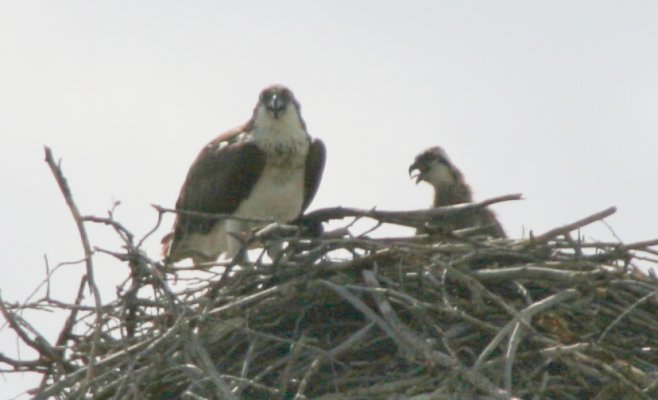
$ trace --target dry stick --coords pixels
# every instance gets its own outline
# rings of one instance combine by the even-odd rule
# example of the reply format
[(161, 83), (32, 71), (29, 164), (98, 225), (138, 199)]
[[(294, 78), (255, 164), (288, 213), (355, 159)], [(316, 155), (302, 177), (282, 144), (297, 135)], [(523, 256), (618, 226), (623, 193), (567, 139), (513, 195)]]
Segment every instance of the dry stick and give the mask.
[(543, 244), (558, 236), (566, 234), (572, 231), (590, 224), (596, 221), (601, 220), (615, 213), (616, 211), (616, 207), (611, 207), (604, 210), (572, 223), (550, 230), (543, 234), (536, 236), (525, 241), (525, 245), (528, 246)]
[(341, 297), (347, 301), (359, 311), (365, 315), (369, 320), (373, 322), (387, 334), (392, 339), (397, 342), (400, 348), (404, 348), (397, 333), (390, 327), (388, 323), (373, 311), (372, 309), (356, 296), (351, 293), (345, 288), (343, 286), (337, 285), (329, 281), (319, 280), (318, 282), (334, 291)]
[(45, 146), (45, 160), (49, 166), (57, 182), (61, 192), (75, 221), (85, 254), (86, 273), (88, 282), (87, 283), (92, 292), (96, 309), (96, 322), (94, 332), (94, 336), (88, 357), (88, 373), (86, 378), (89, 382), (94, 374), (94, 366), (98, 343), (100, 339), (102, 320), (102, 302), (100, 292), (95, 282), (94, 275), (92, 257), (92, 250), (84, 224), (78, 208), (73, 199), (72, 193), (64, 176), (59, 165), (54, 161), (51, 149)]
[(307, 338), (303, 335), (296, 341), (298, 342), (290, 346), (291, 349), (286, 357), (287, 361), (280, 375), (279, 382), (280, 380), (278, 392), (281, 393), (286, 393), (288, 389), (289, 384), (294, 379), (291, 379), (292, 370), (294, 366), (295, 362), (299, 361), (301, 355), (306, 346)]
[[(457, 279), (470, 288), (476, 289), (479, 296), (486, 296), (508, 313), (510, 316), (514, 316), (518, 314), (518, 312), (514, 306), (509, 304), (500, 296), (492, 292), (486, 287), (479, 280), (474, 278), (470, 273), (468, 274), (458, 269), (460, 268), (447, 265), (441, 265), (437, 259), (436, 264), (445, 269), (446, 273), (449, 273), (451, 277)], [(454, 265), (454, 262), (450, 263)]]
[[(80, 260), (63, 262), (58, 263), (55, 267), (51, 269), (47, 267), (47, 274), (45, 279), (39, 283), (33, 291), (28, 295), (26, 299), (23, 303), (24, 305), (28, 304), (33, 297), (40, 291), (43, 286), (46, 286), (46, 294), (45, 299), (52, 300), (50, 299), (49, 290), (50, 280), (51, 278), (57, 270), (64, 266), (70, 265), (74, 265), (79, 264), (85, 261), (85, 258)], [(42, 298), (40, 301), (44, 300)]]
[[(180, 319), (160, 336), (146, 339), (107, 356), (99, 360), (95, 365), (96, 368), (112, 367), (115, 363), (119, 363), (128, 355), (138, 352), (145, 354), (152, 351), (161, 343), (169, 339), (177, 334), (179, 329)], [(34, 400), (48, 399), (53, 396), (60, 395), (62, 390), (75, 384), (83, 376), (88, 373), (90, 367), (86, 366), (81, 368), (62, 379), (52, 384), (47, 388), (37, 394)]]
[(126, 228), (120, 223), (116, 221), (112, 218), (100, 217), (90, 215), (88, 216), (81, 216), (82, 222), (92, 222), (107, 225), (112, 227), (122, 238), (126, 242), (132, 243), (134, 235)]
[(573, 248), (577, 246), (581, 249), (587, 249), (591, 248), (598, 249), (614, 248), (620, 250), (640, 250), (644, 251), (651, 250), (646, 248), (653, 246), (658, 246), (658, 239), (652, 239), (650, 240), (646, 240), (625, 244), (621, 242), (602, 241), (592, 242), (581, 242), (575, 243), (571, 241), (560, 242), (556, 243), (556, 247), (563, 246), (569, 248)]
[(619, 243), (610, 246), (612, 248), (604, 252), (588, 256), (586, 259), (597, 262), (604, 262), (607, 260), (612, 261), (610, 260), (621, 259), (620, 255), (624, 254), (629, 258), (632, 256), (638, 257), (634, 255), (628, 254), (631, 250), (640, 251), (651, 253), (652, 251), (647, 247), (658, 245), (658, 240), (649, 240), (640, 242), (632, 243), (626, 245)]
[[(200, 362), (203, 369), (208, 375), (214, 385), (217, 396), (222, 399), (237, 400), (236, 396), (232, 393), (229, 386), (219, 373), (206, 350), (200, 342), (196, 333), (193, 333), (185, 321), (180, 324), (179, 329), (181, 335), (185, 337), (184, 348), (188, 355), (192, 358)], [(170, 312), (180, 320), (187, 315), (186, 310), (181, 311), (176, 296), (172, 291), (165, 279), (161, 277), (159, 273), (156, 269), (152, 269), (152, 278), (156, 281), (158, 286), (162, 292), (165, 300), (169, 304)]]
[(454, 219), (470, 214), (489, 205), (504, 201), (519, 200), (523, 197), (519, 194), (513, 194), (493, 198), (483, 201), (475, 203), (468, 203), (450, 206), (427, 209), (407, 211), (380, 211), (373, 209), (368, 210), (355, 208), (341, 207), (319, 209), (304, 215), (301, 219), (319, 222), (350, 217), (366, 217), (371, 218), (383, 223), (391, 223), (405, 226), (416, 227), (424, 224), (429, 220)]
[[(384, 318), (402, 341), (408, 344), (416, 341), (420, 341), (419, 343), (412, 346), (412, 348), (417, 349), (424, 347), (424, 341), (420, 338), (416, 337), (415, 333), (400, 319), (390, 303), (380, 290), (375, 290), (370, 292)], [(364, 270), (362, 274), (368, 286), (374, 289), (381, 289), (380, 285), (373, 270)], [(446, 362), (453, 362), (448, 355), (444, 355)]]
[[(75, 324), (79, 310), (77, 307), (73, 307), (65, 322), (64, 326), (59, 334), (55, 345), (59, 350), (60, 357), (64, 358), (66, 341), (70, 335)], [(76, 306), (80, 305), (84, 294), (84, 289), (87, 283), (87, 277), (85, 274), (81, 280), (75, 302)], [(44, 389), (47, 385), (48, 379), (48, 374), (44, 374), (44, 375), (37, 391)], [(62, 373), (66, 373), (68, 371), (62, 371)], [(52, 379), (55, 379), (54, 375)]]
[(627, 244), (620, 245), (619, 248), (621, 250), (646, 250), (647, 247), (656, 246), (658, 246), (658, 239), (654, 239), (650, 240), (635, 242)]
[(283, 293), (298, 284), (299, 284), (299, 280), (293, 280), (261, 291), (249, 296), (245, 296), (231, 302), (207, 311), (207, 315), (220, 315), (231, 311), (235, 309), (240, 309), (244, 307), (250, 306), (261, 301), (277, 294)]
[[(64, 346), (75, 324), (77, 318), (77, 314), (80, 309), (76, 307), (73, 307), (70, 314), (65, 322), (64, 326), (60, 333), (56, 342), (56, 346)], [(74, 304), (78, 307), (80, 305), (83, 297), (84, 289), (86, 285), (87, 281), (87, 276), (83, 276), (80, 283), (79, 288)]]
[[(280, 393), (276, 389), (263, 385), (251, 380), (227, 374), (220, 374), (221, 378), (226, 379), (230, 379), (238, 383), (242, 386), (251, 386), (253, 387), (269, 393), (273, 398)], [(195, 383), (203, 382), (208, 380), (203, 370), (196, 365), (186, 364), (177, 368), (195, 379)], [(191, 385), (180, 397), (182, 399), (207, 399), (188, 390), (193, 387), (194, 389), (195, 385)], [(211, 398), (216, 400), (216, 397)], [(219, 398), (223, 400), (223, 397)], [(237, 396), (239, 399), (239, 394)]]
[(46, 285), (46, 293), (45, 297), (46, 299), (50, 299), (50, 292), (51, 294), (50, 285), (51, 278), (50, 280), (51, 275), (50, 271), (50, 267), (47, 255), (43, 255), (46, 272), (46, 281), (45, 279)]
[(606, 328), (602, 333), (596, 343), (601, 343), (602, 341), (607, 335), (614, 326), (615, 326), (626, 316), (634, 309), (638, 306), (647, 301), (653, 297), (658, 295), (658, 289), (657, 289), (639, 299), (627, 308), (609, 324)]
[[(202, 364), (204, 372), (209, 375), (209, 377), (213, 383), (215, 388), (215, 394), (218, 399), (222, 399), (237, 400), (237, 398), (231, 391), (231, 389), (224, 379), (223, 379), (206, 350), (200, 342), (196, 333), (190, 332), (186, 332), (191, 340), (190, 345)], [(188, 330), (184, 325), (183, 330)]]
[(43, 368), (46, 367), (46, 362), (39, 360), (23, 361), (19, 360), (15, 360), (11, 358), (7, 357), (0, 353), (0, 363), (4, 363), (14, 368), (14, 371), (6, 370), (0, 370), (0, 373), (21, 371), (28, 372), (38, 372), (39, 368)]
[(545, 357), (557, 357), (575, 352), (583, 351), (589, 349), (592, 345), (588, 343), (579, 342), (574, 344), (568, 345), (562, 345), (562, 344), (540, 350), (538, 351)]
[(478, 369), (486, 358), (500, 343), (505, 336), (519, 323), (526, 321), (530, 321), (536, 313), (547, 309), (555, 305), (577, 296), (580, 293), (575, 289), (567, 289), (536, 302), (522, 310), (510, 321), (506, 324), (485, 348), (480, 355), (472, 368), (474, 371)]
[[(248, 377), (251, 366), (254, 359), (254, 354), (257, 347), (260, 343), (258, 337), (254, 337), (250, 342), (246, 353), (244, 359), (240, 373), (240, 378), (246, 383), (251, 383)], [(235, 392), (239, 399), (246, 384), (238, 384), (238, 386)]]
[[(375, 398), (379, 399), (383, 398), (390, 399), (414, 399), (441, 400), (448, 399), (447, 397), (439, 397), (434, 393), (429, 394), (427, 393), (417, 394), (412, 397), (397, 394), (406, 392), (410, 388), (416, 389), (430, 380), (427, 376), (404, 378), (400, 380), (380, 382), (370, 386), (359, 386), (345, 391), (341, 393), (329, 393), (316, 397), (311, 400), (332, 400), (357, 399), (368, 399)], [(455, 398), (451, 397), (449, 399), (452, 400)], [(488, 396), (486, 399), (490, 399)], [(470, 399), (473, 400), (472, 396)], [(389, 396), (383, 397), (385, 395)]]
[[(515, 399), (510, 393), (496, 386), (484, 376), (474, 371), (463, 367), (459, 361), (443, 353), (433, 349), (428, 343), (418, 336), (399, 319), (392, 306), (383, 294), (377, 291), (372, 291), (372, 295), (377, 303), (380, 310), (402, 341), (416, 352), (424, 356), (426, 360), (432, 363), (456, 370), (460, 374), (464, 376), (473, 386), (488, 393), (496, 399)], [(374, 288), (381, 288), (374, 272), (370, 270), (364, 270), (363, 275), (368, 285)]]
[(645, 394), (651, 394), (656, 392), (656, 388), (658, 388), (658, 379), (655, 380), (644, 388), (642, 389), (642, 393)]
[[(6, 304), (0, 295), (0, 311), (9, 326), (18, 336), (24, 343), (38, 352), (40, 356), (54, 362), (60, 361), (57, 353), (44, 337), (40, 335), (40, 334), (18, 315), (6, 308)], [(34, 339), (30, 338), (29, 334), (24, 329), (21, 325), (23, 325), (35, 335)]]
[(141, 248), (142, 245), (146, 239), (156, 232), (156, 231), (160, 226), (162, 222), (163, 216), (164, 213), (156, 209), (158, 211), (158, 215), (157, 220), (155, 226), (142, 237), (137, 244), (136, 248)]
[(353, 334), (347, 339), (332, 349), (330, 351), (319, 356), (310, 364), (309, 369), (300, 382), (297, 393), (294, 398), (294, 400), (299, 400), (307, 398), (304, 393), (309, 383), (311, 378), (318, 370), (325, 359), (332, 360), (345, 351), (349, 350), (353, 346), (363, 340), (370, 331), (375, 326), (375, 322), (371, 322)]
[(531, 322), (525, 318), (515, 325), (510, 336), (508, 347), (504, 357), (505, 362), (503, 375), (504, 377), (504, 386), (507, 391), (511, 393), (512, 391), (512, 368), (517, 350), (522, 338), (522, 334), (525, 324), (529, 324)]
[[(615, 378), (625, 385), (626, 387), (632, 389), (637, 394), (643, 394), (643, 390), (630, 380), (619, 370), (621, 368), (615, 363), (610, 364), (609, 362), (600, 360), (594, 357), (591, 357), (578, 351), (574, 351), (573, 353), (575, 360), (572, 361), (579, 362), (583, 365), (589, 364), (594, 365)], [(647, 395), (645, 399), (649, 400), (650, 399)]]
[(485, 269), (474, 271), (470, 274), (474, 277), (483, 282), (488, 282), (507, 281), (519, 279), (529, 279), (535, 281), (554, 281), (567, 283), (571, 283), (581, 281), (592, 280), (607, 273), (605, 270), (596, 270), (583, 272), (538, 266), (530, 264), (519, 267), (511, 267), (492, 269)]

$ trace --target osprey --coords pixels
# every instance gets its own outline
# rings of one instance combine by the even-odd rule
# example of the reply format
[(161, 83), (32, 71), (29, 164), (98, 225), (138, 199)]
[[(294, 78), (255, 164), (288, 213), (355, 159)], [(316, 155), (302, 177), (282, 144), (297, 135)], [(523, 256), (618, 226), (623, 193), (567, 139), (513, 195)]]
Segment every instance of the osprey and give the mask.
[[(284, 223), (294, 221), (307, 208), (318, 190), (325, 163), (326, 151), (322, 141), (310, 137), (300, 113), (300, 105), (288, 88), (277, 84), (264, 89), (261, 93), (251, 118), (248, 122), (217, 137), (203, 148), (190, 168), (176, 203), (176, 209), (184, 212), (177, 214), (173, 231), (163, 238), (163, 253), (169, 263), (190, 257), (195, 264), (206, 261), (215, 261), (223, 252), (232, 257), (239, 252), (241, 245), (238, 236), (255, 227), (264, 225), (249, 220), (266, 220)], [(237, 218), (211, 219), (184, 211), (229, 215)]]
[[(409, 174), (413, 176), (414, 171), (419, 171), (415, 176), (416, 183), (425, 181), (434, 187), (434, 207), (446, 206), (464, 203), (469, 203), (473, 201), (471, 189), (465, 181), (461, 172), (449, 159), (443, 149), (437, 146), (428, 149), (417, 155), (414, 161), (409, 168)], [(470, 217), (446, 227), (451, 230), (482, 226), (487, 228), (483, 232), (488, 235), (495, 237), (506, 237), (505, 232), (493, 212), (487, 209), (483, 209)]]

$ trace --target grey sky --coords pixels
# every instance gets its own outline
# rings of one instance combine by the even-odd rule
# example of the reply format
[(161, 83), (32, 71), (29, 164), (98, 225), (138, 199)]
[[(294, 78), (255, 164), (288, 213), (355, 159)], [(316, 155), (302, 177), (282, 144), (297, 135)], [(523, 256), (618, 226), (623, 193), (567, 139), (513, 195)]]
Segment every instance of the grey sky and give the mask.
[[(526, 200), (495, 207), (510, 236), (520, 236), (525, 228), (540, 232), (616, 204), (620, 211), (608, 221), (624, 242), (658, 237), (658, 2), (652, 1), (336, 1), (332, 2), (126, 1), (101, 2), (0, 1), (0, 216), (1, 220), (0, 285), (4, 299), (23, 300), (45, 274), (44, 253), (52, 265), (83, 256), (74, 225), (43, 159), (42, 145), (49, 145), (60, 159), (83, 214), (102, 214), (120, 199), (116, 217), (140, 235), (152, 227), (156, 216), (148, 204), (173, 205), (187, 169), (201, 147), (214, 136), (247, 120), (262, 87), (271, 83), (285, 83), (295, 92), (311, 134), (326, 141), (329, 158), (323, 184), (311, 208), (340, 205), (387, 209), (425, 208), (431, 201), (430, 187), (415, 186), (405, 172), (416, 153), (431, 145), (442, 145), (470, 182), (478, 199), (521, 191)], [(66, 267), (53, 281), (53, 293), (72, 300), (83, 266)], [(99, 256), (99, 279), (106, 279), (108, 294), (126, 271)], [(17, 394), (26, 382), (8, 374), (0, 384), (0, 393)], [(108, 247), (115, 245), (111, 231), (93, 228), (92, 244)], [(6, 330), (0, 332), (0, 351), (12, 353), (16, 345)], [(612, 239), (606, 228), (601, 223), (585, 234), (598, 239)], [(59, 328), (62, 318), (41, 316), (37, 326)], [(170, 227), (169, 219), (147, 247), (156, 256), (157, 240)]]

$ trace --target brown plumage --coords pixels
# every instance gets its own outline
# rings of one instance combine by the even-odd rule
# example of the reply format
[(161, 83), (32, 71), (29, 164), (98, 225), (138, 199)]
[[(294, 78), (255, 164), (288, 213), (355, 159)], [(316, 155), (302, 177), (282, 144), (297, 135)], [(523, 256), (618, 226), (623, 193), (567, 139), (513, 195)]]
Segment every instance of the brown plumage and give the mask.
[[(434, 198), (433, 207), (438, 207), (473, 202), (472, 192), (469, 186), (465, 181), (462, 173), (449, 159), (443, 149), (437, 146), (428, 149), (417, 155), (414, 161), (409, 168), (409, 174), (418, 171), (416, 177), (416, 183), (423, 181), (429, 183), (434, 189)], [(474, 227), (488, 227), (480, 231), (484, 234), (495, 237), (506, 237), (505, 232), (493, 212), (483, 208), (480, 212), (444, 227), (448, 231)]]
[(289, 89), (277, 85), (266, 88), (262, 91), (252, 117), (248, 122), (219, 136), (203, 148), (190, 168), (176, 203), (177, 210), (230, 215), (239, 218), (220, 220), (182, 214), (178, 214), (172, 232), (163, 238), (163, 253), (171, 263), (191, 256), (195, 263), (214, 260), (225, 251), (230, 257), (237, 253), (240, 243), (235, 237), (260, 224), (246, 223), (244, 219), (260, 219), (287, 222), (294, 220), (307, 208), (318, 190), (325, 163), (325, 147), (321, 140), (310, 138), (300, 114), (300, 106)]

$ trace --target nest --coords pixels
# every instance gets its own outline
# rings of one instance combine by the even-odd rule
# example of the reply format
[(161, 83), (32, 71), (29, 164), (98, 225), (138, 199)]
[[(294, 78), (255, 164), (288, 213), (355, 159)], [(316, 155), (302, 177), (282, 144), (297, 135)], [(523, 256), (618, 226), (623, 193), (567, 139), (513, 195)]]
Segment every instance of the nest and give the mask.
[(76, 217), (82, 222), (104, 223), (115, 229), (125, 243), (120, 251), (95, 250), (112, 254), (125, 268), (127, 279), (119, 289), (117, 299), (104, 305), (85, 300), (86, 288), (97, 289), (88, 272), (82, 281), (77, 299), (71, 304), (45, 299), (38, 307), (65, 310), (69, 315), (56, 343), (50, 343), (20, 317), (17, 309), (38, 306), (1, 304), (5, 318), (23, 341), (40, 353), (36, 360), (0, 359), (13, 370), (37, 372), (43, 376), (42, 384), (32, 392), (38, 398), (151, 399), (573, 399), (655, 399), (658, 395), (658, 281), (650, 274), (641, 273), (634, 265), (655, 261), (657, 241), (629, 244), (589, 242), (572, 238), (573, 231), (613, 213), (613, 208), (529, 239), (494, 239), (478, 236), (477, 231), (440, 232), (440, 225), (498, 201), (519, 198), (507, 196), (486, 202), (410, 212), (390, 212), (333, 208), (310, 213), (305, 221), (314, 224), (332, 219), (364, 218), (411, 227), (437, 227), (436, 234), (378, 238), (349, 235), (349, 227), (310, 238), (273, 228), (251, 238), (260, 243), (283, 240), (288, 244), (274, 262), (259, 256), (253, 260), (174, 269), (148, 257), (131, 234), (111, 218)]

